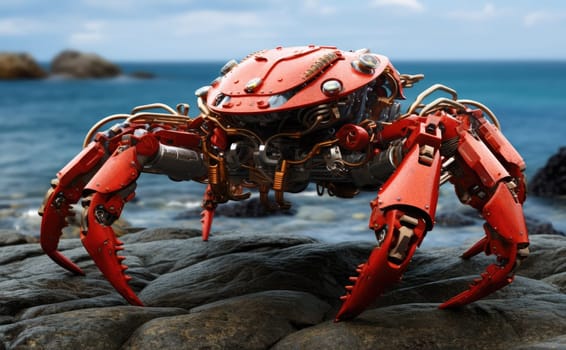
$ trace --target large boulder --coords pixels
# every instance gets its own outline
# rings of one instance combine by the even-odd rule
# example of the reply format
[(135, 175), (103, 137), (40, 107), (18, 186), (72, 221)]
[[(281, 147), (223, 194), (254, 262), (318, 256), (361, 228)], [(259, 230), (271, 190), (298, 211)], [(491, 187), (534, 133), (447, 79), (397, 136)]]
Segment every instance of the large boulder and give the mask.
[(0, 80), (30, 79), (37, 79), (46, 77), (46, 73), (35, 60), (33, 57), (26, 53), (0, 53)]
[(120, 67), (96, 54), (90, 53), (85, 53), (74, 50), (65, 50), (57, 55), (51, 62), (51, 73), (56, 75), (73, 78), (106, 78), (115, 77), (121, 74), (121, 70)]
[(464, 262), (458, 257), (465, 248), (433, 248), (418, 250), (402, 282), (395, 286), (355, 320), (337, 323), (331, 321), (340, 305), (339, 298), (357, 264), (365, 260), (375, 245), (368, 242), (325, 243), (301, 236), (277, 233), (263, 234), (214, 234), (207, 243), (202, 241), (198, 231), (174, 228), (147, 230), (122, 236), (131, 284), (147, 307), (128, 306), (102, 276), (77, 239), (62, 239), (60, 246), (62, 252), (80, 265), (87, 276), (74, 276), (48, 259), (37, 244), (11, 239), (0, 250), (0, 349), (24, 348), (137, 349), (173, 348), (178, 349), (243, 349), (334, 349), (417, 348), (498, 349), (543, 347), (558, 348), (566, 346), (566, 237), (555, 235), (539, 235), (532, 237), (531, 256), (521, 265), (514, 283), (484, 299), (456, 310), (438, 310), (438, 303), (461, 291), (494, 259), (490, 257), (478, 256)]
[(545, 166), (537, 171), (534, 177), (530, 182), (529, 190), (532, 194), (545, 197), (564, 196), (566, 195), (566, 147), (561, 147), (558, 152), (549, 158)]

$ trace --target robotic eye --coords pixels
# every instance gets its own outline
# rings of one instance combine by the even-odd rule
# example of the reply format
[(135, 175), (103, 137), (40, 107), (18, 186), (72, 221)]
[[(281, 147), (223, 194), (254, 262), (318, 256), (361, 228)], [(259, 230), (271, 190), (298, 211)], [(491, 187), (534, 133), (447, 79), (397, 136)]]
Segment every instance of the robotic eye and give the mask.
[(352, 68), (357, 71), (361, 73), (368, 74), (373, 74), (375, 69), (380, 63), (379, 59), (375, 55), (368, 53), (366, 53), (359, 56), (357, 60), (352, 61)]
[(331, 80), (327, 80), (322, 84), (321, 89), (323, 93), (327, 96), (334, 96), (338, 94), (342, 91), (343, 87), (341, 82), (335, 79), (329, 79)]

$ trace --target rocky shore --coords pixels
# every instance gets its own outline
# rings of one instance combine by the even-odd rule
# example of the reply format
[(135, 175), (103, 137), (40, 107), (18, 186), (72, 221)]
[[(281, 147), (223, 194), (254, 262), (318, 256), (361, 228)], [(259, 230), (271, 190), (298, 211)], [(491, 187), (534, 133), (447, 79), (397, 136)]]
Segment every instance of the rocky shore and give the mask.
[(197, 230), (171, 228), (148, 230), (123, 236), (132, 285), (147, 307), (128, 306), (102, 276), (77, 239), (62, 239), (62, 251), (85, 270), (87, 277), (73, 276), (48, 259), (37, 243), (14, 237), (0, 246), (0, 349), (153, 349), (157, 348), (194, 349), (298, 349), (455, 348), (478, 349), (545, 348), (566, 347), (566, 237), (559, 235), (536, 235), (532, 237), (531, 256), (520, 268), (515, 282), (487, 298), (457, 310), (444, 311), (437, 309), (437, 304), (464, 289), (493, 259), (480, 256), (464, 262), (458, 257), (466, 247), (419, 250), (402, 282), (380, 298), (375, 305), (353, 321), (337, 323), (332, 321), (349, 276), (357, 264), (365, 260), (373, 247), (371, 243), (357, 242), (333, 244), (318, 242), (310, 238), (280, 233), (237, 234), (214, 234), (209, 242), (202, 242)]

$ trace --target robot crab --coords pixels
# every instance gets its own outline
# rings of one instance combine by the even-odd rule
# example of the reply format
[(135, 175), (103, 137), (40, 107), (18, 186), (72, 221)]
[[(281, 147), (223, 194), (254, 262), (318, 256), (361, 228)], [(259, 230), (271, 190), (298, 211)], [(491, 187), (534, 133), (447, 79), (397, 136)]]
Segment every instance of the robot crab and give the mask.
[[(386, 57), (365, 50), (343, 51), (333, 47), (311, 45), (303, 47), (279, 47), (250, 54), (240, 62), (230, 61), (221, 70), (221, 75), (208, 86), (197, 90), (199, 116), (189, 118), (187, 105), (178, 105), (176, 109), (160, 104), (136, 107), (131, 114), (111, 115), (94, 126), (85, 139), (84, 149), (57, 174), (39, 212), (42, 217), (40, 242), (43, 249), (56, 263), (76, 274), (83, 274), (81, 268), (57, 250), (59, 238), (75, 203), (82, 202), (81, 241), (100, 270), (118, 292), (132, 305), (144, 305), (130, 287), (120, 251), (124, 246), (112, 230), (112, 224), (120, 215), (125, 204), (135, 196), (136, 181), (141, 173), (163, 174), (176, 181), (196, 181), (203, 184), (202, 238), (207, 241), (217, 205), (250, 197), (249, 187), (257, 190), (262, 204), (272, 210), (290, 207), (283, 194), (301, 192), (314, 182), (319, 192), (345, 198), (356, 196), (361, 191), (377, 191), (377, 197), (372, 201), (369, 228), (375, 232), (377, 244), (366, 262), (359, 265), (336, 317), (337, 321), (355, 318), (386, 289), (401, 278), (417, 248), (434, 225), (440, 184), (451, 182), (460, 201), (476, 209), (485, 220), (485, 236), (462, 255), (466, 259), (482, 252), (497, 258), (468, 289), (440, 305), (442, 309), (471, 303), (511, 283), (519, 263), (528, 256), (529, 240), (522, 208), (526, 195), (524, 161), (500, 131), (498, 120), (486, 106), (473, 100), (459, 99), (455, 91), (443, 85), (434, 85), (422, 92), (403, 114), (398, 100), (404, 99), (403, 91), (422, 79), (423, 75), (400, 75)], [(122, 120), (106, 131), (97, 131), (105, 124), (114, 120)], [(444, 95), (427, 104), (423, 101), (436, 92)]]

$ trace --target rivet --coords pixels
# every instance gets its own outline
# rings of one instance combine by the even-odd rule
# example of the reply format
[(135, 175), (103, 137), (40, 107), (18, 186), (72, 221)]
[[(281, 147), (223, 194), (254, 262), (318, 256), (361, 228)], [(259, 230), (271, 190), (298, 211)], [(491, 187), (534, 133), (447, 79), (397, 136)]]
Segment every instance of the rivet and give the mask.
[(205, 97), (210, 89), (212, 87), (210, 86), (203, 86), (195, 91), (195, 95), (198, 97)]
[(238, 65), (238, 62), (236, 60), (232, 59), (233, 60), (228, 61), (221, 69), (220, 71), (221, 75), (225, 75), (229, 72), (236, 66)]

